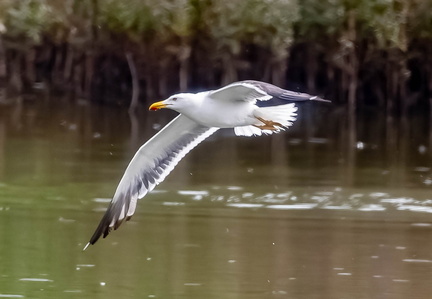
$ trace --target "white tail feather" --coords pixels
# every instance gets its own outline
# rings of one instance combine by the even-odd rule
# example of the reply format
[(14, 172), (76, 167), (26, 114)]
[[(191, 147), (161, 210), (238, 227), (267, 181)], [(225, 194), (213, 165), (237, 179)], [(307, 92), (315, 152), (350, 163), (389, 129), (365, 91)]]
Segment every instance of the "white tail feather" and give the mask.
[[(277, 133), (291, 126), (296, 119), (297, 114), (296, 112), (298, 109), (293, 102), (289, 104), (269, 107), (265, 107), (259, 108), (255, 111), (255, 117), (259, 117), (263, 119), (279, 123), (283, 126), (277, 128), (277, 130), (262, 130), (252, 125), (248, 126), (236, 127), (235, 126), (234, 131), (237, 136), (261, 136), (262, 134), (269, 135), (273, 133)], [(257, 126), (263, 125), (257, 118)]]

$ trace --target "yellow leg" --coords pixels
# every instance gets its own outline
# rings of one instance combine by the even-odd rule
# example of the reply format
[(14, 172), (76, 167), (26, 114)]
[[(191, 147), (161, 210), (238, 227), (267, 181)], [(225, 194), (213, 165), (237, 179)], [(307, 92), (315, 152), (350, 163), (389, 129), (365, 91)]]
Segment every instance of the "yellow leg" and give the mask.
[(262, 130), (269, 130), (274, 131), (280, 129), (278, 128), (282, 128), (282, 126), (280, 123), (269, 120), (266, 120), (260, 117), (256, 117), (258, 116), (255, 117), (265, 125), (253, 125), (256, 127)]

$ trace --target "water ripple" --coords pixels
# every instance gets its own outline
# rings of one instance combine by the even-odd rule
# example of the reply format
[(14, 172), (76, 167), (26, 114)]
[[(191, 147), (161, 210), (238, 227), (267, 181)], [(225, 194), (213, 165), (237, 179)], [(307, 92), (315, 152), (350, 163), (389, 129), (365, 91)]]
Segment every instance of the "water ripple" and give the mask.
[(416, 263), (432, 263), (432, 260), (422, 259), (404, 259), (401, 261), (405, 262)]
[(52, 282), (54, 281), (50, 279), (38, 278), (22, 278), (18, 280), (21, 281), (26, 281), (41, 282)]
[[(232, 185), (226, 186), (211, 186), (208, 188), (201, 188), (197, 190), (187, 190), (165, 191), (168, 193), (174, 193), (182, 196), (177, 196), (178, 200), (168, 201), (161, 199), (167, 195), (152, 194), (158, 203), (167, 206), (180, 206), (192, 204), (196, 201), (212, 203), (219, 203), (231, 208), (252, 209), (295, 210), (319, 210), (348, 211), (363, 213), (372, 213), (389, 212), (394, 213), (403, 212), (405, 216), (407, 212), (424, 213), (432, 213), (432, 199), (427, 192), (417, 192), (415, 196), (398, 196), (397, 192), (393, 193), (389, 192), (376, 191), (360, 192), (354, 189), (338, 187), (325, 190), (313, 190), (301, 188), (296, 188), (274, 192), (261, 193), (253, 188), (247, 189), (243, 186), (242, 188)], [(427, 220), (422, 220), (412, 226), (432, 226)], [(161, 196), (158, 201), (157, 196)]]
[(406, 210), (416, 212), (421, 212), (432, 213), (432, 207), (428, 206), (424, 206), (408, 205), (402, 205), (397, 208), (397, 209), (402, 211)]
[(298, 210), (302, 210), (311, 209), (317, 206), (317, 204), (311, 204), (305, 203), (303, 204), (297, 204), (279, 205), (270, 205), (266, 206), (266, 208), (282, 210), (291, 210), (295, 209)]
[(383, 211), (387, 209), (381, 205), (377, 204), (368, 204), (370, 205), (365, 205), (360, 207), (358, 210), (361, 211)]
[(241, 208), (259, 208), (264, 206), (263, 204), (247, 203), (228, 203), (227, 206)]

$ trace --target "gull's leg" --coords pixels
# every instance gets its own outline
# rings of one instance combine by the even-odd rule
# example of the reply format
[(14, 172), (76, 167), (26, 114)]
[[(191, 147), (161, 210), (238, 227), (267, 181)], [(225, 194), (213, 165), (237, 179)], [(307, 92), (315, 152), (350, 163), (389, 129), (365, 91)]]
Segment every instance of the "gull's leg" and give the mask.
[(266, 120), (260, 117), (256, 116), (254, 117), (256, 118), (264, 124), (265, 125), (253, 125), (256, 127), (262, 130), (269, 130), (274, 131), (280, 129), (278, 128), (282, 128), (282, 126), (280, 123), (271, 121), (272, 120)]

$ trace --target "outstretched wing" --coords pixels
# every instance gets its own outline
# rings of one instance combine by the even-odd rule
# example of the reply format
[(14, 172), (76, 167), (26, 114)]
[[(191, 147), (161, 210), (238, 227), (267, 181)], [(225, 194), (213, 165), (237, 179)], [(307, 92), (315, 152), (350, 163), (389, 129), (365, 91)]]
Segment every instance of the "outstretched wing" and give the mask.
[(139, 149), (129, 164), (118, 186), (114, 196), (106, 212), (89, 242), (84, 249), (90, 244), (94, 244), (101, 236), (106, 237), (113, 228), (117, 229), (123, 221), (129, 220), (135, 211), (137, 200), (143, 197), (149, 192), (166, 177), (186, 154), (201, 142), (219, 129), (200, 125), (183, 115), (179, 115), (148, 141)]

